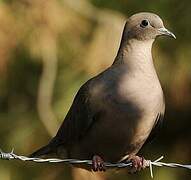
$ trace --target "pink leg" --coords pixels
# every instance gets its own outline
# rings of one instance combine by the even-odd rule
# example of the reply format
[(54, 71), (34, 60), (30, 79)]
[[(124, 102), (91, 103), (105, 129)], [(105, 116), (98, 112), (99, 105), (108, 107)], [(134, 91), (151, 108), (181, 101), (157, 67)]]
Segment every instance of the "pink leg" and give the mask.
[(97, 172), (98, 171), (105, 171), (106, 169), (104, 165), (104, 161), (103, 160), (100, 156), (96, 155), (94, 155), (92, 159), (92, 167), (93, 171)]
[(147, 161), (142, 157), (136, 156), (137, 155), (132, 155), (128, 158), (129, 159), (127, 160), (132, 162), (132, 166), (130, 170), (129, 169), (129, 173), (135, 173), (141, 170), (146, 168), (148, 165)]

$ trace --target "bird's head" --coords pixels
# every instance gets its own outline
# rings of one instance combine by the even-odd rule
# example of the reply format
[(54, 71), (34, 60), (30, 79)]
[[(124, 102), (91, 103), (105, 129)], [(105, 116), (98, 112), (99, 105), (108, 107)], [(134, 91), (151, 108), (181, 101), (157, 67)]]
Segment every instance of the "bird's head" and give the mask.
[(124, 38), (129, 39), (135, 39), (143, 41), (146, 40), (153, 40), (158, 36), (163, 35), (172, 37), (176, 39), (176, 36), (171, 32), (165, 28), (162, 20), (158, 15), (151, 13), (141, 12), (143, 13), (139, 13), (135, 14), (128, 18), (128, 19), (125, 26), (124, 33)]

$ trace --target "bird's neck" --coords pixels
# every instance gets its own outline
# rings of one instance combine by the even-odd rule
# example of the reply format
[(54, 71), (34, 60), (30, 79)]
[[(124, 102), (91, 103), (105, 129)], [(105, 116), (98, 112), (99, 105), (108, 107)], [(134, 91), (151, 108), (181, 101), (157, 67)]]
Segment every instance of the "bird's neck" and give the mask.
[(127, 65), (129, 69), (136, 70), (148, 71), (148, 69), (152, 69), (154, 68), (153, 64), (152, 55), (151, 49), (152, 51), (152, 45), (154, 41), (154, 40), (141, 41), (133, 39), (126, 42), (122, 42), (119, 49), (116, 57), (113, 64), (122, 64)]

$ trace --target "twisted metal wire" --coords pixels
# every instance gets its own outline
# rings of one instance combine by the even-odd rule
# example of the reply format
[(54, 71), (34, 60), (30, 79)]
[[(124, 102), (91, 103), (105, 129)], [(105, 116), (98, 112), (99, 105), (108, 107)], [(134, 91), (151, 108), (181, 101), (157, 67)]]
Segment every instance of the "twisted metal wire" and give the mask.
[[(0, 159), (7, 160), (16, 160), (27, 161), (31, 161), (39, 163), (49, 162), (52, 163), (60, 163), (77, 164), (81, 164), (92, 165), (92, 160), (85, 160), (71, 159), (67, 159), (49, 158), (46, 159), (42, 158), (32, 158), (20, 155), (16, 155), (13, 150), (9, 153), (7, 153), (3, 152), (0, 148)], [(153, 177), (153, 166), (157, 166), (160, 167), (164, 166), (172, 168), (185, 168), (191, 170), (191, 165), (187, 165), (176, 163), (168, 163), (162, 162), (160, 161), (164, 158), (162, 155), (161, 157), (153, 161), (149, 160), (145, 160), (146, 166), (150, 168), (150, 174), (152, 179)], [(104, 165), (109, 168), (125, 168), (130, 167), (132, 166), (132, 162), (122, 163), (111, 163), (105, 162)]]

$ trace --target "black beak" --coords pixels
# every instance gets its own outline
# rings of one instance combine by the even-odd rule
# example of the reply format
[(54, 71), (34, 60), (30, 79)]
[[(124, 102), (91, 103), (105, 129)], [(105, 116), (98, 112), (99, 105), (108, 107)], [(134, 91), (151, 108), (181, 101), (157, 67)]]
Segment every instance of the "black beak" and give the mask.
[(167, 29), (165, 28), (160, 28), (158, 29), (159, 35), (164, 35), (169, 36), (175, 39), (176, 39), (176, 36), (171, 32)]

